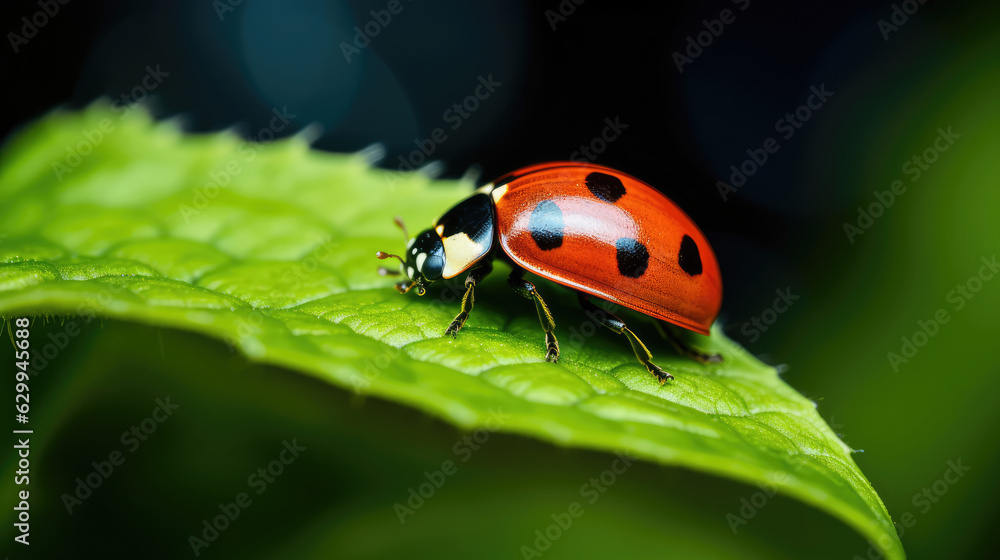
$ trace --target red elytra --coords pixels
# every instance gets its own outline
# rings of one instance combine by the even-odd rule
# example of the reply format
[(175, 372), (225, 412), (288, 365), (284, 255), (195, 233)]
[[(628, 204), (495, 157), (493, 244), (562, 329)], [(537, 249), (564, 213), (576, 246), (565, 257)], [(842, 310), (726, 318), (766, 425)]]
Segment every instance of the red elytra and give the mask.
[[(707, 335), (720, 310), (722, 298), (721, 274), (714, 253), (702, 232), (678, 206), (648, 184), (627, 174), (602, 166), (569, 162), (554, 162), (527, 167), (510, 174), (510, 182), (498, 182), (491, 194), (496, 206), (499, 241), (505, 253), (520, 266), (542, 277), (702, 334)], [(556, 216), (542, 217), (546, 210), (555, 211), (545, 203), (555, 204), (563, 220), (561, 243), (553, 248), (532, 238), (532, 214), (536, 217), (536, 234), (539, 220), (554, 220)]]
[[(569, 162), (551, 162), (522, 168), (483, 187), (444, 213), (431, 227), (409, 240), (404, 257), (378, 251), (378, 258), (398, 258), (408, 279), (395, 285), (402, 294), (414, 288), (423, 296), (427, 285), (468, 271), (461, 311), (445, 332), (455, 337), (472, 312), (475, 286), (492, 271), (493, 256), (509, 262), (513, 270), (507, 281), (518, 295), (534, 301), (546, 337), (546, 361), (557, 362), (559, 354), (553, 317), (535, 286), (523, 277), (526, 271), (576, 290), (581, 304), (599, 324), (627, 337), (638, 359), (661, 383), (674, 377), (654, 364), (649, 350), (618, 316), (596, 308), (587, 297), (595, 296), (706, 336), (721, 307), (722, 285), (717, 259), (702, 232), (678, 206), (649, 185), (629, 175), (604, 166)], [(689, 347), (668, 329), (663, 332), (680, 351), (703, 362), (722, 361), (719, 355), (707, 355)], [(382, 268), (384, 274), (396, 274)]]

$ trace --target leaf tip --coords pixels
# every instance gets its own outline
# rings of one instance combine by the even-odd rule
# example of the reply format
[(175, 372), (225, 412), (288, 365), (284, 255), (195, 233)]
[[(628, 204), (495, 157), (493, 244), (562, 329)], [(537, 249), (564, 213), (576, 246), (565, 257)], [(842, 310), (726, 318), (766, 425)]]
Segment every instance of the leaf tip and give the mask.
[[(292, 138), (311, 146), (312, 144), (322, 136), (323, 130), (323, 125), (317, 122), (312, 122), (304, 127), (293, 135)], [(381, 154), (384, 155), (384, 148)], [(366, 158), (365, 158), (370, 163), (372, 162)], [(382, 159), (380, 155), (378, 159)], [(382, 146), (377, 144), (375, 145)]]
[(381, 162), (385, 156), (386, 152), (385, 144), (377, 142), (364, 147), (354, 155), (364, 160), (368, 165), (375, 165)]

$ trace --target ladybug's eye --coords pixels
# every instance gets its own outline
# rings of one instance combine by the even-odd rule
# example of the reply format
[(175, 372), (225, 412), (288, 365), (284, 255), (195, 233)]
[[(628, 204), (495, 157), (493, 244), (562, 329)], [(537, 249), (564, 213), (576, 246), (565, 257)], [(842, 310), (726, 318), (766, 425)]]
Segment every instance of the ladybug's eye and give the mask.
[(438, 255), (431, 255), (424, 260), (420, 270), (424, 277), (428, 279), (436, 279), (441, 277), (444, 266), (444, 259)]

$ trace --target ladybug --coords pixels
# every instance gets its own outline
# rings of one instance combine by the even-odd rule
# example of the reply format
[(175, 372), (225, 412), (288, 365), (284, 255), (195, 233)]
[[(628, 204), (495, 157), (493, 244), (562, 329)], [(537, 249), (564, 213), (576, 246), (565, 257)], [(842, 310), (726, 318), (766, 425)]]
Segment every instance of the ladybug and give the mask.
[[(484, 186), (443, 214), (431, 227), (407, 241), (405, 257), (378, 251), (378, 259), (398, 258), (402, 265), (399, 273), (380, 268), (381, 274), (404, 274), (409, 280), (395, 284), (401, 294), (414, 289), (423, 296), (428, 284), (467, 272), (461, 310), (444, 333), (455, 337), (472, 312), (475, 286), (491, 272), (494, 256), (508, 263), (513, 269), (507, 281), (517, 294), (534, 302), (546, 338), (546, 361), (557, 362), (559, 353), (553, 316), (534, 284), (524, 278), (526, 271), (577, 291), (581, 305), (601, 325), (627, 337), (640, 363), (663, 384), (674, 377), (653, 363), (651, 353), (621, 319), (596, 307), (590, 297), (602, 298), (671, 324), (661, 330), (680, 352), (703, 362), (721, 362), (721, 356), (704, 354), (685, 345), (671, 329), (671, 325), (707, 335), (720, 310), (722, 294), (721, 274), (713, 251), (697, 226), (678, 206), (648, 184), (625, 173), (604, 166), (571, 162), (549, 162), (522, 168)], [(408, 236), (401, 219), (395, 221)]]

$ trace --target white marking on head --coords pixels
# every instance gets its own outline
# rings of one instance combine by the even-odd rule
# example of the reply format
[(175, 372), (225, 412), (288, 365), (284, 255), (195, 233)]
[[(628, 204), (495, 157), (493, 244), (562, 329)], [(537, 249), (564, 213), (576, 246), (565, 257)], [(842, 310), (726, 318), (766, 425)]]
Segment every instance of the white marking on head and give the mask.
[(418, 251), (418, 249), (414, 247), (411, 251), (411, 254), (416, 255)]
[(407, 267), (407, 273), (408, 277), (412, 279), (414, 276), (414, 269), (412, 266), (408, 266), (410, 267)]
[(416, 238), (415, 237), (410, 239), (407, 245), (407, 250), (409, 250), (414, 244), (416, 240)]
[(420, 253), (416, 258), (416, 267), (418, 270), (422, 270), (424, 262), (425, 262), (427, 258), (427, 254), (425, 253)]
[(509, 185), (504, 185), (495, 189), (491, 193), (492, 198), (495, 203), (499, 201), (507, 191)]

